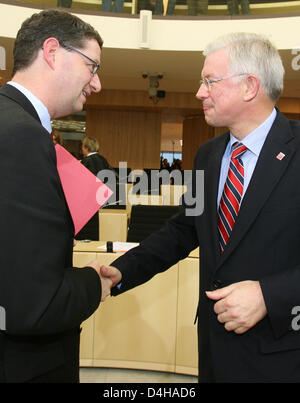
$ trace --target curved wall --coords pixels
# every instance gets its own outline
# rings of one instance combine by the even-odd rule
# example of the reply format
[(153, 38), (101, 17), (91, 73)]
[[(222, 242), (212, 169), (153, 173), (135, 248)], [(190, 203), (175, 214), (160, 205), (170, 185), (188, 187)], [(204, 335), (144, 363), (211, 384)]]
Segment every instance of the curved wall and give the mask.
[[(237, 31), (257, 32), (266, 34), (274, 43), (280, 49), (287, 49), (300, 48), (300, 38), (295, 33), (299, 31), (300, 21), (300, 16), (280, 17), (272, 17), (266, 18), (256, 18), (252, 17), (240, 18), (222, 17), (224, 18), (187, 19), (183, 20), (179, 19), (172, 19), (158, 18), (152, 19), (150, 29), (150, 49), (155, 50), (188, 51), (196, 51), (203, 50), (208, 41), (211, 41), (215, 37), (228, 32)], [(85, 14), (78, 13), (79, 16), (93, 25), (101, 34), (105, 41), (105, 47), (111, 48), (132, 49), (139, 49), (139, 43), (140, 21), (138, 16), (117, 17)], [(14, 38), (19, 28), (22, 21), (38, 10), (34, 8), (23, 7), (5, 4), (0, 4), (0, 36)]]

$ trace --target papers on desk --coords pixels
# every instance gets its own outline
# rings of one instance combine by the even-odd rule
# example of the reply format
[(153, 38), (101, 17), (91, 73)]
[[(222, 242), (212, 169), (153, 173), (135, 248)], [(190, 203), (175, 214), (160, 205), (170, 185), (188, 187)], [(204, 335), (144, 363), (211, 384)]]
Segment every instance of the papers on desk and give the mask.
[(91, 172), (75, 158), (63, 147), (57, 144), (55, 146), (57, 161), (57, 168), (65, 196), (73, 221), (76, 235), (98, 210), (99, 210), (112, 194), (113, 192)]
[[(113, 252), (124, 252), (124, 253), (135, 247), (139, 245), (139, 243), (118, 242), (113, 242)], [(106, 245), (101, 245), (103, 246), (99, 246), (98, 249), (106, 250)]]

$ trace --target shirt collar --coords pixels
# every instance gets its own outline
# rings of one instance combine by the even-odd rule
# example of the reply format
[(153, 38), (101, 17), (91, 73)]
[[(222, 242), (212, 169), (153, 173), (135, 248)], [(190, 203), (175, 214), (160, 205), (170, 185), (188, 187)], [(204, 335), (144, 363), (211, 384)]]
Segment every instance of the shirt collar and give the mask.
[(6, 84), (10, 84), (16, 88), (25, 95), (32, 104), (34, 107), (38, 115), (42, 125), (50, 134), (52, 132), (50, 115), (49, 114), (48, 110), (44, 104), (33, 94), (27, 89), (20, 84), (16, 82), (12, 81), (10, 81)]
[[(250, 133), (243, 139), (241, 143), (245, 145), (247, 149), (254, 153), (257, 157), (259, 155), (264, 143), (267, 136), (276, 117), (277, 113), (275, 107), (272, 112), (268, 118), (259, 126)], [(230, 132), (230, 150), (232, 150), (232, 145), (236, 142), (241, 140), (236, 139)]]

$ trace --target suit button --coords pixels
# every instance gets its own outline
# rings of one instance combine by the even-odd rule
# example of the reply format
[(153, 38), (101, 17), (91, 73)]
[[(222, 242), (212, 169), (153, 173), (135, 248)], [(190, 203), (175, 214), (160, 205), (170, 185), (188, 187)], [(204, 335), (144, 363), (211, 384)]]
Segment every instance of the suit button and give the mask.
[(216, 279), (217, 280), (214, 280), (212, 284), (214, 289), (216, 289), (221, 288), (222, 282), (220, 280)]

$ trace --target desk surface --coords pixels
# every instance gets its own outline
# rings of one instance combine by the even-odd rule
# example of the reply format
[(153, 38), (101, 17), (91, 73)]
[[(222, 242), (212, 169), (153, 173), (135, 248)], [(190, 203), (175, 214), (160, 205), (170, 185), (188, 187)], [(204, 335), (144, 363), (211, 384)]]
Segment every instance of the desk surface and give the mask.
[[(89, 242), (83, 241), (77, 241), (76, 245), (74, 247), (73, 251), (76, 252), (91, 252), (106, 253), (106, 251), (97, 247), (102, 246), (106, 244), (106, 242), (104, 241), (87, 241)], [(195, 248), (189, 255), (189, 257), (195, 258), (199, 258), (199, 248)]]

